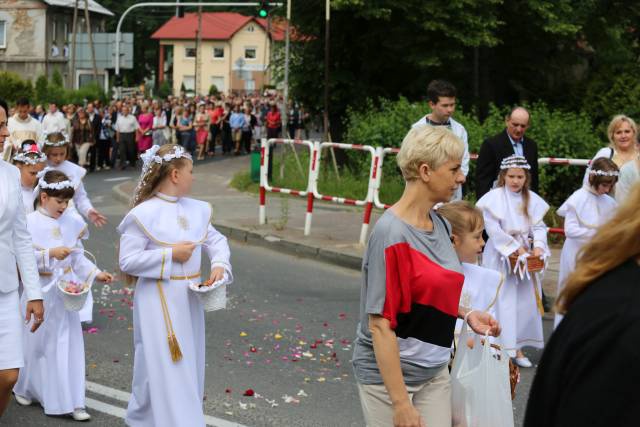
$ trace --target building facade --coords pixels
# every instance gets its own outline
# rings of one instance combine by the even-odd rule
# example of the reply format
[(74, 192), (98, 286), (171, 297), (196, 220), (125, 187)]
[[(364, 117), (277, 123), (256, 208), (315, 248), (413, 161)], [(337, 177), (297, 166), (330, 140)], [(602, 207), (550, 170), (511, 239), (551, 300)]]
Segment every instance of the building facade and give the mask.
[[(14, 72), (34, 82), (41, 74), (50, 78), (56, 69), (62, 76), (66, 86), (78, 87), (93, 77), (93, 69), (76, 68), (75, 76), (70, 76), (71, 70), (73, 19), (75, 0), (0, 0), (0, 70)], [(89, 6), (91, 29), (93, 33), (104, 32), (107, 19), (113, 16), (111, 12), (93, 0), (89, 0)], [(84, 1), (80, 0), (77, 23), (77, 33), (87, 32), (84, 14)], [(99, 78), (103, 78), (106, 83), (107, 72), (99, 69)]]
[(190, 12), (181, 18), (173, 17), (153, 34), (151, 38), (160, 41), (159, 57), (158, 82), (171, 81), (173, 92), (177, 95), (184, 89), (189, 93), (207, 94), (212, 84), (223, 93), (261, 90), (265, 85), (271, 84), (270, 65), (272, 43), (284, 40), (284, 34), (280, 26), (272, 25), (270, 36), (267, 31), (268, 23), (264, 20), (235, 13), (220, 12), (218, 13), (202, 13), (200, 47), (196, 52), (198, 15)]

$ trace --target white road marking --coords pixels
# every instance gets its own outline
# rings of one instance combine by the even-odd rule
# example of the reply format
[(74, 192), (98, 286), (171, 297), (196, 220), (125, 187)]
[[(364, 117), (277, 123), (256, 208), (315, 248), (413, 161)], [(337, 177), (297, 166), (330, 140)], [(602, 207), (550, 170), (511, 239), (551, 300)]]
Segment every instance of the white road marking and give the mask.
[(85, 400), (86, 407), (118, 418), (124, 419), (126, 415), (126, 410), (122, 408), (112, 405), (93, 399), (87, 397)]
[[(127, 392), (99, 384), (94, 382), (86, 381), (86, 390), (96, 394), (104, 396), (108, 398), (124, 402), (128, 402), (131, 394)], [(85, 398), (87, 407), (113, 416), (124, 419), (126, 415), (126, 410), (122, 408), (89, 398)], [(205, 414), (205, 421), (208, 426), (219, 427), (248, 427), (235, 422), (231, 422), (226, 420), (211, 416)]]
[(123, 181), (133, 179), (130, 177), (113, 177), (115, 178), (110, 178), (104, 179), (104, 182), (112, 182)]

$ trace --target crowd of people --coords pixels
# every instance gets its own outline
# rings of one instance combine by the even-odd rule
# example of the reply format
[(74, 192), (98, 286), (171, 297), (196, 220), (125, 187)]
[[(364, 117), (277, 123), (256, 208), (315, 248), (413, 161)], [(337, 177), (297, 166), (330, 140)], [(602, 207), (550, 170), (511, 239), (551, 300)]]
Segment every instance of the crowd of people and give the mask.
[(46, 112), (42, 105), (32, 105), (27, 98), (21, 98), (9, 110), (9, 145), (5, 145), (3, 160), (9, 161), (12, 154), (18, 151), (21, 141), (34, 140), (41, 145), (46, 135), (56, 132), (66, 134), (71, 143), (70, 160), (90, 172), (117, 168), (135, 167), (140, 155), (153, 145), (162, 145), (168, 143), (181, 145), (198, 160), (213, 156), (220, 151), (224, 155), (237, 155), (249, 153), (262, 137), (276, 138), (283, 136), (299, 139), (304, 135), (308, 138), (311, 125), (310, 116), (304, 106), (290, 100), (285, 110), (282, 97), (276, 93), (266, 93), (262, 95), (225, 95), (197, 97), (188, 99), (169, 96), (166, 100), (135, 98), (126, 98), (105, 104), (98, 100), (81, 105), (70, 104), (59, 106), (54, 103), (46, 105)]
[[(284, 130), (298, 139), (309, 119), (303, 109), (291, 104), (284, 124), (276, 96), (266, 97), (207, 97), (190, 101), (171, 98), (165, 101), (123, 100), (104, 106), (96, 102), (82, 107), (49, 105), (46, 115), (21, 98), (12, 109), (0, 101), (0, 142), (4, 142), (3, 156), (17, 167), (0, 160), (0, 251), (7, 280), (0, 283), (0, 415), (13, 393), (20, 406), (38, 401), (49, 415), (69, 414), (79, 422), (91, 418), (85, 409), (84, 351), (81, 322), (92, 320), (91, 292), (78, 310), (67, 308), (64, 294), (83, 293), (93, 281), (112, 282), (113, 275), (100, 269), (84, 248), (89, 222), (100, 228), (107, 219), (93, 206), (82, 182), (87, 172), (111, 168), (143, 167), (131, 208), (119, 225), (119, 269), (136, 287), (134, 302), (134, 372), (126, 422), (131, 426), (204, 426), (204, 307), (197, 293), (218, 291), (233, 281), (228, 242), (211, 224), (211, 205), (189, 197), (195, 160), (215, 155), (218, 145), (223, 155), (249, 153), (256, 139), (278, 137)], [(538, 193), (537, 143), (525, 135), (532, 119), (527, 109), (515, 106), (505, 118), (505, 130), (483, 142), (478, 159), (476, 204), (461, 200), (470, 157), (466, 130), (454, 118), (457, 93), (454, 85), (439, 79), (428, 84), (427, 95), (431, 112), (414, 124), (403, 141), (396, 161), (406, 185), (402, 197), (381, 216), (372, 231), (363, 259), (360, 310), (352, 363), (367, 426), (442, 427), (453, 425), (449, 368), (457, 329), (468, 327), (478, 334), (489, 334), (516, 366), (527, 369), (534, 365), (524, 352), (525, 347), (544, 348), (542, 277), (551, 256), (544, 218), (550, 207)], [(619, 364), (634, 359), (639, 329), (625, 330), (639, 319), (634, 310), (640, 295), (634, 284), (640, 269), (637, 211), (640, 203), (638, 130), (631, 117), (615, 116), (608, 129), (609, 146), (598, 151), (575, 191), (557, 211), (565, 220), (566, 239), (561, 253), (555, 328), (532, 389), (525, 425), (570, 425), (580, 397), (595, 402), (596, 390), (615, 390), (616, 383), (632, 395), (634, 374), (619, 382), (609, 366), (606, 375), (593, 375), (603, 351), (616, 355), (606, 359)], [(628, 424), (634, 404), (604, 409), (594, 425)], [(200, 283), (202, 252), (210, 258), (211, 276)], [(608, 294), (617, 308), (609, 308)]]

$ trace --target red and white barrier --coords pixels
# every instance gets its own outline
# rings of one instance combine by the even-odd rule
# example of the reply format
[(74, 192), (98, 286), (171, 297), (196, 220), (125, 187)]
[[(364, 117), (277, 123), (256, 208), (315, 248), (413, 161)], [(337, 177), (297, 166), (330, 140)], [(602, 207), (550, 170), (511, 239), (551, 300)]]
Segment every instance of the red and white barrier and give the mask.
[[(382, 202), (379, 195), (382, 182), (382, 169), (385, 157), (391, 154), (397, 154), (400, 150), (394, 147), (374, 147), (367, 145), (359, 145), (329, 142), (315, 142), (304, 140), (278, 139), (262, 139), (261, 144), (260, 198), (259, 221), (261, 225), (266, 224), (266, 192), (288, 194), (300, 197), (306, 197), (307, 203), (304, 232), (305, 236), (310, 235), (313, 211), (314, 199), (340, 204), (365, 207), (359, 241), (361, 245), (366, 243), (373, 207), (380, 209), (386, 209), (391, 206)], [(321, 194), (318, 190), (318, 180), (321, 164), (321, 157), (323, 148), (338, 148), (348, 150), (357, 150), (369, 153), (371, 157), (369, 179), (366, 197), (360, 200)], [(268, 159), (271, 154), (271, 146), (276, 144), (301, 145), (309, 147), (309, 177), (306, 190), (302, 190), (274, 187), (269, 184), (267, 174)], [(590, 160), (586, 159), (574, 159), (545, 157), (537, 159), (540, 165), (589, 166)], [(564, 235), (564, 230), (560, 228), (550, 228), (548, 233)], [(479, 156), (473, 152), (470, 156), (471, 160), (476, 160)]]
[[(315, 167), (314, 156), (315, 148), (313, 142), (305, 140), (277, 139), (261, 139), (261, 146), (260, 181), (260, 196), (259, 219), (259, 224), (263, 225), (266, 224), (266, 192), (288, 194), (301, 197), (305, 197), (313, 199), (313, 193), (311, 187), (312, 183), (309, 179), (306, 190), (302, 190), (274, 187), (268, 184), (268, 161), (271, 154), (271, 146), (276, 144), (299, 145), (308, 147), (310, 151), (309, 172), (309, 176), (311, 176)], [(308, 235), (307, 226), (305, 223), (305, 235)], [(310, 228), (310, 218), (309, 220), (309, 230)]]
[(376, 165), (378, 160), (376, 151), (372, 146), (327, 142), (316, 143), (315, 148), (319, 165), (322, 153), (324, 148), (338, 148), (348, 150), (356, 150), (370, 153), (371, 157), (368, 187), (367, 188), (367, 193), (364, 199), (360, 200), (320, 194), (317, 183), (319, 174), (318, 172), (319, 168), (315, 168), (315, 172), (310, 179), (314, 181), (311, 186), (315, 199), (328, 201), (333, 203), (356, 206), (365, 206), (365, 211), (360, 236), (359, 243), (363, 245), (366, 241), (373, 205), (373, 193), (372, 182), (376, 179), (377, 169)]

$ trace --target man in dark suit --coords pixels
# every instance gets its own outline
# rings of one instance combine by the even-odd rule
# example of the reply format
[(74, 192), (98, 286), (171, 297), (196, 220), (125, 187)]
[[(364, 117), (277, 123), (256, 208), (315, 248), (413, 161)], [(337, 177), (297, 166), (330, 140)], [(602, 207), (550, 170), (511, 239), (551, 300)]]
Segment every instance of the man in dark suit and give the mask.
[(92, 134), (93, 136), (92, 145), (89, 150), (90, 162), (89, 171), (93, 172), (96, 168), (96, 163), (97, 151), (96, 146), (100, 131), (102, 118), (99, 113), (96, 109), (93, 103), (89, 103), (86, 108), (87, 115), (92, 127)]
[(500, 170), (501, 161), (505, 158), (514, 154), (523, 155), (531, 167), (530, 171), (531, 177), (530, 190), (538, 193), (538, 153), (537, 146), (534, 140), (525, 137), (525, 133), (529, 126), (530, 118), (529, 112), (521, 107), (515, 107), (506, 118), (506, 130), (485, 140), (481, 147), (476, 166), (476, 195), (478, 199), (491, 190)]

